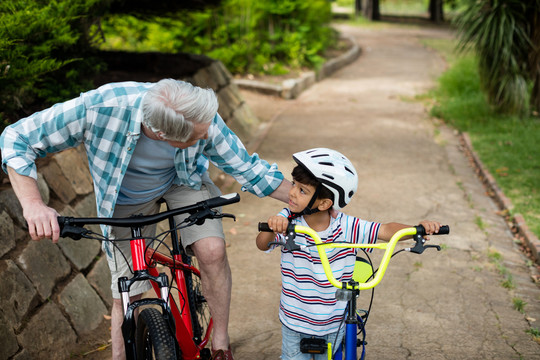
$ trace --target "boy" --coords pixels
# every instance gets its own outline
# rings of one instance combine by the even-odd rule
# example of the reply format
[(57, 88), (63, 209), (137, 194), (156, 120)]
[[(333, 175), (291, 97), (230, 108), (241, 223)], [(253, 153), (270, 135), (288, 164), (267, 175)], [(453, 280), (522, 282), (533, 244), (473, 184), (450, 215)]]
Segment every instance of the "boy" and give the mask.
[[(411, 226), (397, 223), (383, 224), (365, 221), (339, 212), (340, 209), (347, 205), (357, 189), (358, 177), (355, 169), (349, 160), (337, 151), (323, 148), (317, 148), (293, 154), (293, 158), (298, 165), (292, 170), (293, 186), (289, 192), (289, 207), (268, 219), (268, 225), (274, 232), (259, 232), (256, 241), (257, 247), (264, 251), (268, 250), (268, 244), (277, 238), (282, 242), (289, 220), (294, 224), (308, 226), (317, 231), (323, 242), (331, 242), (373, 243), (378, 239), (387, 241), (399, 230)], [(290, 251), (282, 250), (281, 262), (282, 286), (279, 315), (282, 326), (282, 360), (308, 360), (312, 358), (312, 354), (305, 354), (300, 352), (300, 339), (305, 338), (318, 337), (332, 343), (333, 348), (342, 341), (343, 329), (337, 335), (345, 310), (346, 302), (335, 300), (335, 290), (328, 281), (320, 263), (316, 247), (308, 247), (307, 250)], [(347, 281), (351, 279), (356, 258), (356, 249), (337, 248), (326, 250), (335, 277), (340, 281)], [(428, 234), (438, 233), (440, 226), (438, 222), (424, 221), (419, 224), (424, 226)], [(298, 234), (295, 240), (298, 245), (312, 245), (314, 240), (303, 234)], [(327, 354), (316, 354), (314, 359), (327, 359)]]

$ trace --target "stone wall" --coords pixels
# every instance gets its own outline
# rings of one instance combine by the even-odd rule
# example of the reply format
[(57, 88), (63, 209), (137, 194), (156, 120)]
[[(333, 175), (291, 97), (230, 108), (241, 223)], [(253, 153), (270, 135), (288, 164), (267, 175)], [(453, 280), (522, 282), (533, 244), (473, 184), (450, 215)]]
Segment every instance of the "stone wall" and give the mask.
[[(83, 239), (78, 241), (62, 238), (56, 245), (47, 240), (36, 242), (31, 240), (27, 233), (21, 207), (5, 175), (1, 175), (0, 193), (0, 287), (0, 359), (61, 359), (69, 357), (74, 344), (99, 326), (111, 308), (110, 276), (107, 263), (98, 241)], [(38, 184), (44, 200), (65, 216), (91, 217), (96, 215), (96, 206), (84, 148), (80, 146), (46, 158), (38, 162)], [(220, 102), (219, 112), (229, 126), (247, 143), (258, 127), (258, 121), (242, 98), (230, 74), (220, 62), (202, 58), (199, 69), (182, 78), (202, 87), (210, 87), (216, 91)], [(135, 76), (130, 80), (142, 80)], [(213, 177), (217, 182), (217, 171)]]

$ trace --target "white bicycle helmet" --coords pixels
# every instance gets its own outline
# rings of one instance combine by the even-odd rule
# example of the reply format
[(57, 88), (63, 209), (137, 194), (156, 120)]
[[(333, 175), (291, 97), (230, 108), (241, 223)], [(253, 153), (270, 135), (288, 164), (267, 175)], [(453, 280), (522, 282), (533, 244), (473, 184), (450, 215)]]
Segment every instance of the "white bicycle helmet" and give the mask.
[(297, 163), (305, 168), (327, 188), (334, 194), (334, 209), (338, 210), (346, 206), (350, 201), (357, 189), (358, 183), (358, 175), (352, 163), (343, 155), (337, 151), (325, 148), (315, 148), (293, 154), (293, 158)]

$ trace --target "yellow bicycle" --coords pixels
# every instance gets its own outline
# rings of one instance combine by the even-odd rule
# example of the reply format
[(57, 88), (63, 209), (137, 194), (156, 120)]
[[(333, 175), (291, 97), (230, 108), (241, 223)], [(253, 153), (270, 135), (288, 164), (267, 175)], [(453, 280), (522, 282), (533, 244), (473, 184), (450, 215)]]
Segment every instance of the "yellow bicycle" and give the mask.
[[(299, 246), (294, 240), (297, 233), (305, 234), (312, 238), (316, 247), (326, 276), (331, 284), (337, 288), (336, 298), (348, 303), (343, 319), (345, 326), (345, 335), (342, 342), (334, 352), (330, 344), (314, 344), (312, 348), (305, 349), (306, 352), (319, 353), (327, 352), (329, 360), (358, 360), (358, 348), (362, 347), (360, 359), (365, 359), (365, 324), (369, 315), (370, 308), (361, 314), (357, 311), (356, 300), (361, 290), (373, 289), (380, 283), (385, 273), (391, 258), (401, 251), (407, 251), (419, 254), (423, 253), (426, 248), (442, 249), (437, 245), (428, 245), (424, 237), (427, 235), (422, 225), (406, 228), (396, 232), (388, 242), (372, 244), (357, 244), (342, 242), (336, 242), (324, 243), (313, 229), (303, 226), (289, 224), (285, 238), (287, 242), (271, 242), (268, 246), (275, 245), (283, 246), (285, 250), (293, 251), (300, 250), (309, 246)], [(334, 277), (325, 249), (329, 248), (355, 248), (362, 249), (368, 260), (357, 257), (355, 269), (351, 280), (344, 282), (340, 281)], [(366, 251), (370, 249), (384, 250), (384, 254), (376, 271)], [(405, 236), (412, 236), (415, 242), (415, 246), (394, 252), (397, 242)], [(449, 234), (449, 227), (446, 225), (441, 227), (438, 233), (433, 235), (440, 235)], [(272, 231), (266, 223), (259, 223), (259, 231)], [(358, 339), (360, 334), (363, 339)]]

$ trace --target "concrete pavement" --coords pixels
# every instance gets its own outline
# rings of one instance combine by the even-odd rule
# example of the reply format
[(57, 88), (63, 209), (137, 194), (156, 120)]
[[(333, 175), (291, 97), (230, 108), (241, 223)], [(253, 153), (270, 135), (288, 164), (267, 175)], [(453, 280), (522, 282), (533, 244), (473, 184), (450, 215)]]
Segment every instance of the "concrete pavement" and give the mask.
[[(293, 166), (292, 153), (314, 147), (330, 147), (345, 153), (355, 165), (360, 177), (359, 191), (344, 211), (361, 218), (383, 222), (395, 221), (414, 224), (424, 219), (438, 220), (451, 226), (451, 235), (444, 237), (433, 237), (432, 241), (444, 245), (441, 252), (427, 251), (421, 256), (405, 253), (393, 259), (381, 284), (376, 288), (372, 311), (367, 327), (367, 359), (540, 359), (540, 345), (525, 331), (540, 327), (540, 290), (531, 280), (529, 269), (504, 220), (497, 213), (497, 207), (489, 197), (460, 148), (457, 134), (437, 121), (430, 119), (423, 104), (411, 99), (430, 88), (446, 65), (440, 56), (420, 43), (420, 37), (449, 37), (448, 31), (434, 28), (396, 27), (369, 30), (342, 26), (342, 31), (354, 37), (364, 51), (358, 60), (305, 91), (298, 99), (289, 101), (245, 92), (245, 97), (256, 114), (268, 124), (267, 134), (256, 149), (263, 159), (277, 163), (288, 178)], [(230, 328), (232, 345), (236, 358), (242, 360), (279, 359), (281, 341), (280, 326), (277, 316), (280, 290), (279, 251), (267, 255), (257, 250), (254, 243), (258, 223), (279, 211), (284, 205), (273, 199), (259, 199), (243, 192), (241, 202), (226, 209), (239, 217), (237, 222), (225, 220), (229, 259), (233, 273), (233, 297)], [(524, 314), (513, 308), (516, 301), (525, 301)], [(360, 303), (365, 307), (370, 296), (361, 293)], [(223, 191), (241, 191), (236, 184)]]

